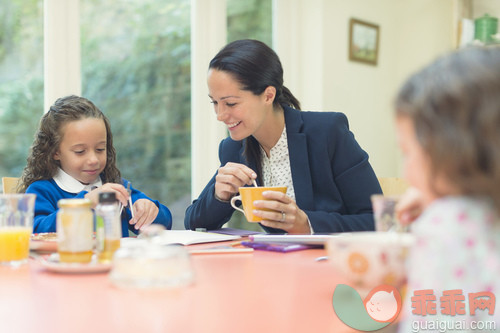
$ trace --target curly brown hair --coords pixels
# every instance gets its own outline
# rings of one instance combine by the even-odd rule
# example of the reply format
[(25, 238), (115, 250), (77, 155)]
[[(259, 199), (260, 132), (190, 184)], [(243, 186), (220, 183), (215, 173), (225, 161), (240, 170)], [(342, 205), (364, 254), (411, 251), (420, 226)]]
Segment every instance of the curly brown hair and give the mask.
[[(500, 212), (500, 47), (474, 47), (451, 53), (439, 59), (411, 77), (400, 90), (395, 103), (397, 117), (409, 117), (413, 123), (418, 141), (430, 159), (432, 174), (429, 184), (435, 184), (434, 177), (442, 175), (464, 195), (490, 198)], [(446, 194), (435, 192), (439, 195)]]
[(21, 192), (25, 192), (29, 185), (38, 180), (50, 180), (56, 173), (61, 164), (53, 158), (59, 148), (62, 137), (61, 129), (66, 123), (83, 119), (90, 118), (102, 119), (105, 125), (107, 135), (106, 142), (106, 149), (107, 153), (106, 166), (101, 174), (103, 183), (111, 182), (116, 183), (121, 183), (121, 176), (120, 172), (116, 166), (116, 152), (113, 146), (111, 127), (108, 119), (92, 102), (85, 98), (73, 95), (64, 97), (58, 99), (42, 117), (27, 159), (27, 164), (23, 171), (17, 191)]

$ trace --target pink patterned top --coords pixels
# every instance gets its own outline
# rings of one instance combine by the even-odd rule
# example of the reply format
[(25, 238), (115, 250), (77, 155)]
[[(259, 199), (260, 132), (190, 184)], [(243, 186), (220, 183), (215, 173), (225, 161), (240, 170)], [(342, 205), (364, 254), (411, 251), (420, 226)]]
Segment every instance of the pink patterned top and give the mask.
[[(490, 298), (500, 298), (500, 217), (489, 201), (463, 197), (444, 197), (433, 202), (412, 226), (412, 232), (416, 238), (416, 242), (410, 253), (408, 263), (408, 285), (406, 291), (406, 298), (403, 303), (404, 309), (399, 327), (400, 332), (431, 331), (476, 332), (482, 327), (495, 326), (485, 332), (500, 332), (500, 309), (494, 309), (493, 315), (485, 305), (494, 306), (497, 301)], [(481, 296), (475, 293), (484, 292)], [(418, 296), (423, 293), (427, 296)], [(427, 297), (427, 302), (422, 300)], [(435, 301), (431, 300), (434, 295)]]

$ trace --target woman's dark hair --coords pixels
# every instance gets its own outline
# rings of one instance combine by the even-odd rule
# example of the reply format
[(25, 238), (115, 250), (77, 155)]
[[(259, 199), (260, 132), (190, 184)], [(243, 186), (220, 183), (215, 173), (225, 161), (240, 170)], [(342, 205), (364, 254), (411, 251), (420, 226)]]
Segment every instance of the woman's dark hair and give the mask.
[(55, 160), (54, 156), (59, 148), (62, 138), (61, 129), (66, 123), (83, 119), (90, 118), (102, 119), (105, 125), (106, 131), (106, 148), (107, 154), (106, 165), (101, 175), (104, 182), (121, 183), (121, 176), (120, 172), (116, 166), (116, 152), (113, 146), (113, 141), (110, 123), (104, 114), (90, 101), (82, 97), (72, 95), (63, 98), (59, 98), (42, 117), (27, 159), (27, 164), (24, 169), (18, 189), (19, 192), (25, 192), (28, 186), (38, 180), (47, 180), (53, 178), (60, 166), (59, 161)]
[(500, 212), (500, 47), (489, 47), (483, 48), (475, 47), (447, 54), (408, 79), (400, 91), (395, 102), (396, 116), (407, 117), (413, 122), (418, 142), (428, 156), (431, 164), (432, 176), (428, 181), (430, 185), (435, 184), (434, 177), (443, 176), (465, 195), (491, 198), (496, 207)]
[(231, 74), (233, 78), (242, 85), (242, 89), (250, 91), (256, 95), (261, 95), (268, 86), (273, 86), (276, 90), (275, 105), (289, 106), (300, 110), (300, 102), (293, 95), (283, 84), (283, 69), (279, 58), (275, 52), (264, 43), (257, 40), (245, 39), (235, 41), (226, 45), (211, 61), (209, 65), (209, 69), (216, 69)]
[[(283, 85), (283, 69), (278, 55), (268, 46), (264, 43), (257, 40), (247, 39), (234, 41), (228, 44), (222, 49), (218, 53), (211, 61), (208, 68), (226, 72), (232, 76), (235, 80), (241, 84), (243, 90), (251, 91), (254, 95), (261, 95), (267, 87), (271, 86), (276, 89), (276, 96), (273, 102), (274, 105), (289, 106), (294, 108), (300, 110), (300, 102), (293, 95), (288, 88)], [(259, 145), (256, 139), (252, 136), (245, 139), (245, 155), (248, 161), (252, 161), (256, 162), (257, 172), (259, 179), (261, 179), (261, 154)]]

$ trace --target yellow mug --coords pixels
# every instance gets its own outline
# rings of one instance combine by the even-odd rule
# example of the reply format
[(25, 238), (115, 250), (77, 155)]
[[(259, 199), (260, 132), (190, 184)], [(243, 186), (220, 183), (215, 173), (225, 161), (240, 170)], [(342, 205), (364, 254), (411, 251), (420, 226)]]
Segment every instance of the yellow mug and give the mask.
[[(265, 191), (276, 191), (286, 193), (288, 187), (284, 186), (285, 187), (240, 187), (239, 190), (240, 195), (236, 196), (231, 199), (231, 206), (235, 209), (242, 212), (245, 216), (248, 222), (259, 222), (263, 219), (253, 214), (253, 210), (256, 209), (254, 205), (254, 201), (259, 200), (264, 200), (262, 193)], [(235, 203), (239, 199), (242, 203), (243, 209), (238, 208)], [(269, 211), (271, 210), (264, 209), (263, 210)]]

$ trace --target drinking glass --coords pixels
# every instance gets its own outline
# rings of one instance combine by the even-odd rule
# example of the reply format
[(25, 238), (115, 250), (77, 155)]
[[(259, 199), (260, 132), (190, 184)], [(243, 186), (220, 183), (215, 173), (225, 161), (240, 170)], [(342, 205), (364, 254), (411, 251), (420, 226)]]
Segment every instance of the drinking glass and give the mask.
[(407, 231), (407, 227), (401, 225), (398, 220), (396, 214), (396, 206), (400, 198), (399, 196), (385, 196), (381, 194), (376, 194), (371, 196), (371, 200), (374, 214), (375, 226), (375, 230), (384, 232), (389, 231)]
[(29, 255), (29, 246), (30, 238), (33, 228), (34, 207), (36, 194), (0, 194), (0, 265), (4, 265), (13, 267), (17, 267), (27, 262)]

